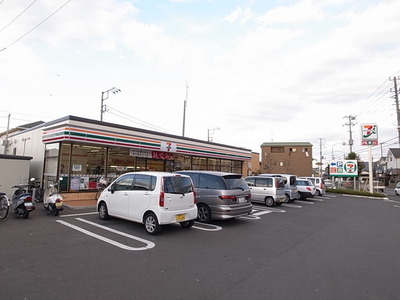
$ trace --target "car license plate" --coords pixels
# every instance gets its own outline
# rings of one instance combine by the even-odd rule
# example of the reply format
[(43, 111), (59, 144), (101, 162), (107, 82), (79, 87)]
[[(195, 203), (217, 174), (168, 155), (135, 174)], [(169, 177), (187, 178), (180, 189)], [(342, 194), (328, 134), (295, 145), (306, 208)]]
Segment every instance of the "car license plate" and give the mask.
[(56, 202), (56, 207), (58, 208), (62, 207), (62, 202)]
[(185, 221), (185, 214), (178, 214), (180, 215), (176, 215), (176, 221)]
[(245, 198), (243, 197), (239, 197), (238, 200), (239, 203), (244, 203), (245, 202)]

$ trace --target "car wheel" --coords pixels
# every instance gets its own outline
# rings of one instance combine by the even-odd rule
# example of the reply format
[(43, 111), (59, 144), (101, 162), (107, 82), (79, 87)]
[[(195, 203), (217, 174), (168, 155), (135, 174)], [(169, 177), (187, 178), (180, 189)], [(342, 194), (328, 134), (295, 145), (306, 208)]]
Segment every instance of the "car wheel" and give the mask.
[(105, 220), (107, 220), (109, 217), (107, 206), (104, 202), (102, 202), (99, 207), (99, 215), (100, 219)]
[(287, 194), (285, 194), (285, 203), (289, 203), (290, 201), (290, 196)]
[(210, 208), (207, 205), (201, 204), (199, 205), (198, 206), (198, 213), (197, 218), (200, 222), (209, 223), (211, 220), (211, 212)]
[(397, 191), (395, 189), (394, 191), (395, 195), (398, 196), (399, 195)]
[(320, 190), (316, 190), (316, 196), (321, 196), (321, 194)]
[(145, 217), (144, 222), (147, 233), (153, 235), (157, 234), (160, 230), (161, 229), (156, 216), (154, 213), (148, 213)]
[(275, 202), (273, 198), (271, 197), (267, 197), (266, 196), (265, 201), (266, 206), (271, 207), (273, 206)]
[(192, 227), (194, 223), (194, 220), (189, 220), (191, 221), (185, 221), (180, 223), (181, 227), (183, 228), (188, 229)]

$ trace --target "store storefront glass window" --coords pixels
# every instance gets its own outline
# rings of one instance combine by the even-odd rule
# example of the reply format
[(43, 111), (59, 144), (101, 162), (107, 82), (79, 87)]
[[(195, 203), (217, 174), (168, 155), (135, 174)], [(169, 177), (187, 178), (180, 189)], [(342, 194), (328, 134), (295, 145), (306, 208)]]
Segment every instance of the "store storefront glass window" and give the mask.
[(164, 160), (156, 159), (148, 159), (147, 162), (147, 167), (148, 171), (165, 171), (165, 169), (164, 164), (165, 166)]
[(192, 169), (195, 170), (207, 170), (207, 159), (202, 157), (192, 157)]
[(68, 191), (68, 188), (70, 184), (70, 169), (71, 153), (72, 147), (71, 143), (63, 143), (62, 142), (60, 154), (61, 152), (60, 163), (60, 170), (59, 174), (62, 179), (60, 183), (60, 191), (65, 192), (63, 191)]
[(240, 161), (232, 161), (232, 171), (233, 173), (237, 173), (242, 174), (242, 162)]
[(207, 162), (208, 168), (208, 170), (215, 171), (220, 171), (221, 167), (220, 169), (220, 159), (218, 159), (208, 158)]
[(191, 168), (191, 156), (185, 155), (175, 155), (174, 167), (174, 171), (185, 170), (190, 170)]
[(54, 143), (50, 144), (46, 144), (45, 149), (44, 165), (43, 182), (43, 187), (46, 188), (49, 184), (53, 184), (58, 182), (57, 175), (58, 170), (59, 152), (60, 143)]
[(70, 191), (84, 191), (97, 189), (97, 182), (104, 173), (105, 164), (106, 148), (101, 146), (85, 145), (73, 144), (72, 147), (69, 168), (69, 187)]
[[(136, 171), (136, 157), (130, 155), (130, 148), (114, 147), (110, 147), (109, 150), (107, 175), (110, 179), (114, 179), (123, 174), (127, 172), (132, 172)], [(138, 171), (141, 169), (137, 169)]]
[(221, 160), (221, 171), (224, 172), (232, 172), (232, 161), (228, 160)]

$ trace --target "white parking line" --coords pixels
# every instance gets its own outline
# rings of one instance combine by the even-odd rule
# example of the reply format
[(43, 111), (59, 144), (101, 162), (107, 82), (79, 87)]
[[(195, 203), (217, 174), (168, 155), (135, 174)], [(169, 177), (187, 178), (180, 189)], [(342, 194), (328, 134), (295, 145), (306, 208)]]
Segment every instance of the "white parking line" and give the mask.
[(76, 230), (93, 237), (115, 246), (125, 250), (134, 251), (138, 251), (152, 249), (155, 245), (153, 242), (131, 235), (97, 224), (80, 218), (75, 219), (100, 228), (129, 238), (135, 240), (145, 243), (148, 246), (140, 247), (131, 247), (102, 236), (87, 230), (72, 224), (61, 220), (55, 220), (59, 223)]
[(321, 202), (325, 201), (324, 200), (319, 198), (314, 198), (316, 197), (312, 198), (312, 201)]
[(304, 204), (310, 204), (311, 205), (315, 203), (310, 201), (296, 200), (296, 202)]
[(251, 215), (244, 216), (238, 217), (242, 219), (256, 220), (260, 220), (261, 218), (257, 216), (254, 216), (253, 214)]
[(98, 212), (88, 212), (90, 213), (85, 213), (71, 214), (63, 215), (59, 215), (59, 217), (69, 217), (73, 216), (71, 217), (80, 216), (89, 215), (98, 214)]
[(205, 223), (195, 222), (195, 224), (199, 224), (200, 225), (200, 224), (205, 227), (212, 227), (208, 229), (208, 228), (199, 227), (199, 226), (193, 225), (192, 228), (195, 228), (200, 230), (209, 231), (218, 231), (222, 230), (222, 227), (216, 225), (210, 224)]
[(288, 203), (283, 203), (282, 206), (287, 207), (298, 208), (302, 208), (302, 206)]

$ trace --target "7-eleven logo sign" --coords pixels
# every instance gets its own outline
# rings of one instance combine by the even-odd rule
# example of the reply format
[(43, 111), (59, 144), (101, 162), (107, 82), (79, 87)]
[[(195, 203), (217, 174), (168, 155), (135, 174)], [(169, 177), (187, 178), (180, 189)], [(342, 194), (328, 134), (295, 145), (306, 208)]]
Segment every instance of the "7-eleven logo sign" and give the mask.
[(344, 168), (345, 172), (349, 174), (353, 174), (357, 172), (357, 163), (355, 162), (349, 161), (344, 164)]

